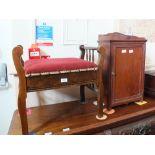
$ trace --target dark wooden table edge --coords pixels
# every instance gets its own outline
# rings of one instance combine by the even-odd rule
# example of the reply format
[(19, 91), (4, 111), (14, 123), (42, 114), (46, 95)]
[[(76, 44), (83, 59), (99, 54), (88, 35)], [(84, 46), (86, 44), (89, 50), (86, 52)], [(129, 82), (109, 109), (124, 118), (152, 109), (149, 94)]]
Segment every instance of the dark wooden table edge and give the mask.
[(82, 135), (80, 134), (85, 135), (94, 134), (98, 132), (100, 132), (107, 129), (116, 127), (130, 123), (137, 121), (141, 119), (142, 119), (155, 115), (155, 107), (149, 109), (147, 109), (142, 112), (143, 111), (138, 111), (134, 113), (129, 114), (121, 116), (117, 118), (114, 118), (110, 120), (105, 120), (102, 122), (98, 122), (100, 123), (93, 124), (86, 126), (74, 129), (70, 130), (72, 131), (64, 132), (60, 132), (56, 134), (61, 135)]

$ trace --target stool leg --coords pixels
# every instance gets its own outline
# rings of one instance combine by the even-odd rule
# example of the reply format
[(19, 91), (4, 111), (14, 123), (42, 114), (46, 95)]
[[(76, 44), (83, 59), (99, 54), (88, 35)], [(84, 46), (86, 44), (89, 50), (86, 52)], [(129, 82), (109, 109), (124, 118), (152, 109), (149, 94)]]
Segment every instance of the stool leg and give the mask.
[(100, 120), (104, 120), (108, 117), (107, 116), (103, 114), (103, 83), (100, 83), (98, 89), (98, 100), (97, 98), (98, 106), (98, 112), (96, 116), (96, 119)]
[(85, 101), (85, 85), (80, 85), (80, 102), (84, 103)]
[(24, 135), (28, 135), (28, 123), (27, 119), (26, 106), (26, 98), (22, 96), (19, 96), (18, 99), (18, 108), (21, 122), (22, 130), (22, 134)]
[(24, 68), (24, 62), (22, 58), (23, 51), (23, 47), (20, 45), (19, 45), (15, 47), (12, 52), (13, 59), (14, 63), (19, 79), (19, 86), (18, 103), (18, 108), (21, 122), (22, 130), (22, 134), (28, 134), (28, 125), (26, 109), (26, 97), (27, 93), (26, 84), (26, 80)]

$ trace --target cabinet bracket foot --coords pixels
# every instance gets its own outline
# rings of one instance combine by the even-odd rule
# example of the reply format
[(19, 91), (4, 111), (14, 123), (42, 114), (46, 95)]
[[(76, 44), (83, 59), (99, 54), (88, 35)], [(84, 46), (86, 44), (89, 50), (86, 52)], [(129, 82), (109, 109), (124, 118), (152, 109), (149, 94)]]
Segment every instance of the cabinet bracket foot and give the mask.
[(147, 103), (147, 101), (139, 101), (134, 103), (138, 104), (136, 105), (143, 105)]
[(109, 109), (105, 108), (103, 110), (104, 113), (109, 115), (115, 113), (115, 110), (113, 109), (107, 110)]

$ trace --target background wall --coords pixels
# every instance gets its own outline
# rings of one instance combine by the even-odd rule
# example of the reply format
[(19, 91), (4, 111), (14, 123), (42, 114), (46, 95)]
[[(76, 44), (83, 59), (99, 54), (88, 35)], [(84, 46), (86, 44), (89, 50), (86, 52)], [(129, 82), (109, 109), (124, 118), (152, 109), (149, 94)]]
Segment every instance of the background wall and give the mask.
[[(9, 83), (9, 88), (5, 89), (0, 89), (0, 134), (6, 134), (11, 121), (12, 115), (15, 109), (16, 109), (15, 100), (15, 84), (14, 80), (16, 80), (11, 76), (8, 77)], [(12, 60), (11, 54), (12, 42), (12, 21), (4, 20), (0, 20), (0, 35), (1, 33), (0, 40), (0, 62), (8, 63), (6, 64), (9, 65)]]

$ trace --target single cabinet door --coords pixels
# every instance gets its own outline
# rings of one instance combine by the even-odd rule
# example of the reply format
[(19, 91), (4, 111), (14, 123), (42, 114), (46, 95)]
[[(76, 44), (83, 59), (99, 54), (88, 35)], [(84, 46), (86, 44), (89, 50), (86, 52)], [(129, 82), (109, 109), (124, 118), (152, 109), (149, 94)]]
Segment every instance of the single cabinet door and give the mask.
[(113, 91), (112, 96), (114, 103), (118, 103), (126, 100), (140, 96), (142, 94), (143, 86), (144, 75), (143, 69), (144, 65), (144, 58), (143, 56), (144, 54), (142, 46), (138, 46), (134, 47), (129, 47), (125, 48), (121, 47), (116, 47), (115, 50), (113, 57), (112, 73), (112, 87)]

